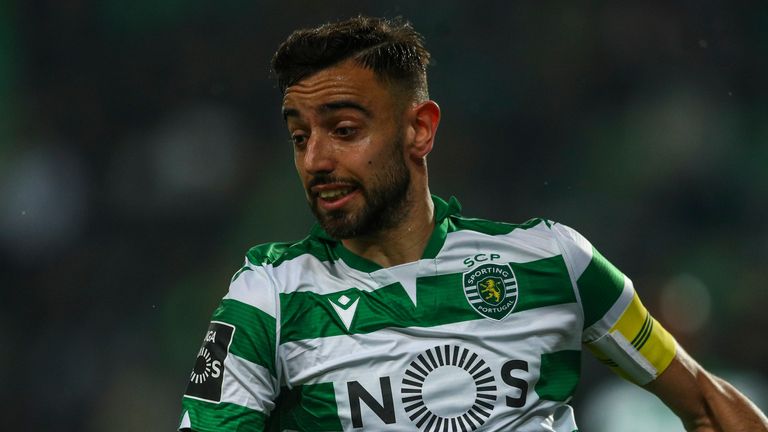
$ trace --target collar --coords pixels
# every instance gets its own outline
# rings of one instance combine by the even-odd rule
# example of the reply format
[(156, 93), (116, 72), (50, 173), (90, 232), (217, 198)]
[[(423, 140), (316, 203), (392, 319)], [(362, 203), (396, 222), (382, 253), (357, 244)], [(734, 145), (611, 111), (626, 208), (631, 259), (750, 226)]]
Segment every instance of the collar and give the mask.
[[(423, 255), (421, 259), (434, 259), (444, 244), (447, 234), (450, 222), (450, 216), (456, 216), (461, 214), (461, 205), (455, 197), (451, 196), (447, 202), (436, 195), (432, 195), (434, 207), (435, 226), (426, 246)], [(371, 273), (382, 268), (380, 265), (355, 254), (344, 247), (341, 241), (335, 239), (325, 232), (318, 223), (315, 223), (311, 229), (310, 236), (321, 240), (330, 244), (331, 249), (348, 265), (353, 268), (367, 273)]]

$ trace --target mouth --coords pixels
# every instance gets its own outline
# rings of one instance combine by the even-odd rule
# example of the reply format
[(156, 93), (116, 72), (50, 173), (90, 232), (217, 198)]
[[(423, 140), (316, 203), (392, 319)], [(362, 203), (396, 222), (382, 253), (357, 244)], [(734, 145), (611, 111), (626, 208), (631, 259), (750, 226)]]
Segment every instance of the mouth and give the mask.
[(320, 199), (331, 202), (338, 200), (346, 196), (355, 190), (355, 187), (346, 187), (344, 188), (332, 189), (317, 191), (317, 195)]
[(356, 194), (359, 190), (357, 186), (350, 184), (333, 183), (335, 184), (325, 184), (312, 187), (311, 191), (316, 200), (318, 207), (326, 211), (338, 210), (348, 203)]

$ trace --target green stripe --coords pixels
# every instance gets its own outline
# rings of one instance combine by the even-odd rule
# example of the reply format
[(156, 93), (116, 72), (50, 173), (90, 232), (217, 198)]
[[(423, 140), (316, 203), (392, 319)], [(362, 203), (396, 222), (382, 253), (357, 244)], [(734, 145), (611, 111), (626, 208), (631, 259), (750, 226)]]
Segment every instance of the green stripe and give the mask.
[(624, 275), (597, 251), (593, 247), (593, 255), (589, 264), (577, 281), (585, 316), (584, 323), (584, 328), (589, 327), (603, 317), (618, 299), (624, 289)]
[(281, 389), (281, 393), (276, 402), (276, 409), (271, 415), (268, 421), (268, 426), (266, 430), (271, 431), (291, 430), (313, 432), (318, 431), (342, 431), (342, 427), (337, 408), (333, 383), (322, 383), (313, 385), (305, 385), (289, 389), (285, 387)]
[(379, 264), (365, 258), (357, 255), (350, 251), (345, 247), (343, 246), (342, 242), (337, 242), (334, 246), (333, 251), (350, 267), (356, 270), (366, 273), (372, 273), (383, 268)]
[[(374, 332), (385, 328), (428, 327), (485, 318), (470, 305), (465, 296), (461, 273), (417, 278), (417, 307), (415, 307), (403, 288), (398, 282), (370, 292), (352, 288), (334, 293), (323, 295), (311, 292), (300, 292), (280, 294), (281, 312), (281, 344), (292, 341), (349, 334), (361, 334)], [(512, 313), (548, 306), (575, 302), (575, 296), (565, 264), (561, 256), (557, 256), (527, 263), (510, 263), (517, 278), (518, 292), (518, 302)], [(330, 302), (335, 301), (343, 294), (358, 301), (355, 317), (348, 332)]]
[(338, 259), (338, 257), (332, 250), (333, 242), (324, 241), (311, 236), (298, 242), (290, 243), (291, 242), (268, 243), (256, 246), (250, 249), (246, 256), (251, 263), (260, 266), (266, 264), (270, 264), (275, 267), (280, 265), (285, 262), (306, 254), (313, 256), (321, 261), (329, 261)]
[(276, 335), (275, 318), (254, 307), (239, 301), (231, 299), (223, 299), (213, 314), (212, 320), (225, 322), (234, 325), (236, 328), (229, 352), (268, 369), (272, 375), (276, 376), (274, 360)]
[[(287, 261), (294, 259), (305, 254), (311, 255), (321, 261), (332, 261), (340, 258), (352, 268), (369, 273), (382, 269), (380, 265), (364, 258), (356, 255), (345, 248), (342, 243), (328, 236), (319, 225), (315, 224), (312, 229), (310, 236), (298, 242), (280, 242), (264, 244), (251, 248), (247, 254), (247, 258), (252, 264), (259, 265), (270, 264), (276, 267)], [(446, 202), (438, 197), (432, 196), (435, 207), (436, 226), (425, 248), (422, 259), (432, 259), (436, 257), (442, 248), (448, 233), (463, 230), (469, 230), (491, 235), (507, 234), (516, 229), (529, 229), (543, 223), (550, 227), (549, 221), (541, 219), (532, 219), (522, 224), (512, 224), (481, 219), (465, 218), (458, 215), (461, 206), (453, 196), (450, 201)]]
[(490, 235), (502, 235), (507, 234), (516, 229), (521, 229), (526, 230), (534, 227), (543, 222), (549, 225), (544, 219), (537, 218), (531, 219), (521, 224), (514, 224), (474, 218), (467, 218), (459, 216), (455, 216), (451, 218), (452, 222), (448, 232), (453, 232), (463, 230), (468, 230)]
[(546, 306), (576, 302), (576, 298), (567, 268), (562, 256), (557, 256), (525, 263), (510, 263), (517, 279), (518, 285), (518, 303), (513, 311), (518, 312)]
[(581, 355), (580, 351), (574, 350), (565, 350), (552, 353), (542, 354), (541, 359), (540, 377), (535, 386), (535, 390), (540, 398), (553, 401), (565, 401), (572, 396), (579, 380)]
[(442, 248), (445, 242), (450, 224), (450, 218), (445, 218), (439, 223), (437, 223), (422, 255), (422, 259), (434, 259), (438, 254)]
[(184, 397), (182, 403), (183, 408), (182, 413), (182, 419), (185, 412), (189, 414), (192, 430), (199, 432), (234, 432), (257, 431), (263, 430), (266, 422), (266, 416), (264, 413), (231, 403), (210, 403)]
[[(480, 318), (464, 297), (461, 284), (461, 274), (448, 275), (419, 278), (417, 282), (417, 307), (415, 307), (400, 283), (391, 284), (371, 292), (364, 291), (354, 288), (327, 295), (322, 295), (310, 292), (300, 292), (281, 295), (281, 343), (298, 340), (349, 334), (371, 333), (389, 327), (427, 327)], [(351, 298), (359, 298), (354, 320), (348, 332), (331, 304), (331, 300), (336, 300), (342, 293)]]

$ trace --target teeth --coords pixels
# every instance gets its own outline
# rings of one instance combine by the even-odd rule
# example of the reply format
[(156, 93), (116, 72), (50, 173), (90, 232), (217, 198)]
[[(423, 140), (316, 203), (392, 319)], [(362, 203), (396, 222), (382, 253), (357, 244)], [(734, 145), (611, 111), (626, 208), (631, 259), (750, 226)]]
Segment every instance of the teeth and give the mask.
[(338, 189), (336, 190), (332, 190), (320, 191), (319, 196), (323, 199), (331, 199), (341, 197), (346, 195), (351, 191), (347, 189)]

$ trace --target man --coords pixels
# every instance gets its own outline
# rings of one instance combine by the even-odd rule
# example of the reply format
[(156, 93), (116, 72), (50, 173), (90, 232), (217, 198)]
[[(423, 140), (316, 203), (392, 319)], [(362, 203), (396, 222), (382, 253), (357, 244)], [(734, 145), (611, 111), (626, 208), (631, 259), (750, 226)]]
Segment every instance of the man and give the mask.
[(631, 283), (578, 233), (560, 224), (538, 219), (517, 225), (461, 217), (457, 200), (445, 201), (429, 194), (426, 158), (433, 146), (441, 110), (428, 96), (426, 74), (429, 57), (420, 36), (407, 23), (360, 17), (293, 33), (278, 50), (272, 62), (283, 96), (283, 113), (294, 148), (296, 168), (318, 225), (301, 242), (265, 244), (249, 250), (244, 267), (234, 275), (229, 291), (214, 314), (184, 396), (180, 429), (203, 431), (297, 430), (302, 431), (377, 430), (420, 431), (577, 431), (570, 400), (578, 379), (582, 344), (622, 376), (656, 394), (681, 418), (687, 431), (768, 431), (768, 419), (733, 387), (703, 370), (645, 310)]

